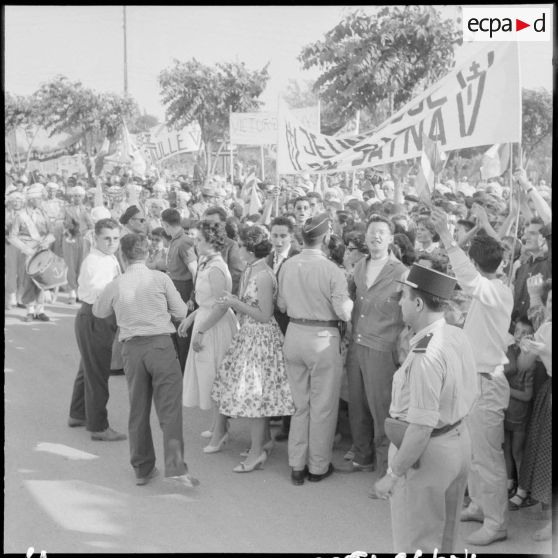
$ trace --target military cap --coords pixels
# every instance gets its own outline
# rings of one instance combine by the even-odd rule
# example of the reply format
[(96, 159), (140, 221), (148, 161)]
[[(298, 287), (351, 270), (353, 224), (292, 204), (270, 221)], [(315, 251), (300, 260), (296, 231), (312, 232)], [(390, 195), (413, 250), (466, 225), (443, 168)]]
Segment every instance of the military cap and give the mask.
[(329, 231), (330, 219), (328, 213), (323, 213), (308, 219), (305, 223), (302, 228), (302, 232), (303, 236), (309, 239), (315, 239), (328, 232)]
[(408, 286), (431, 295), (437, 296), (441, 298), (447, 299), (451, 298), (457, 282), (455, 278), (445, 274), (417, 264), (413, 264), (407, 277), (404, 281), (397, 281)]

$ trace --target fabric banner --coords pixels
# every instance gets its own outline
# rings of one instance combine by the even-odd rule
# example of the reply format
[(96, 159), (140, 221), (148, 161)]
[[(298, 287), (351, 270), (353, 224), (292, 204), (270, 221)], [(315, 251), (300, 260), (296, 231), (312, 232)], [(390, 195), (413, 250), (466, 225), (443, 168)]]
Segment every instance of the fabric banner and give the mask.
[(199, 151), (201, 144), (201, 130), (197, 122), (184, 127), (182, 130), (171, 130), (164, 124), (156, 126), (150, 129), (148, 133), (143, 135), (141, 142), (144, 149), (149, 152), (152, 162), (156, 163), (179, 153), (189, 153)]
[[(278, 118), (276, 113), (267, 111), (267, 112), (246, 113), (230, 113), (230, 133), (231, 143), (245, 145), (274, 145), (277, 143), (278, 123)], [(295, 117), (305, 128), (314, 132), (319, 132), (320, 126), (320, 121), (319, 106), (305, 108), (293, 109), (292, 113)]]
[(510, 161), (510, 148), (509, 144), (495, 144), (487, 150), (482, 159), (482, 166), (480, 167), (480, 171), (482, 179), (487, 179), (501, 176), (508, 168)]
[(442, 150), (447, 151), (476, 146), (521, 141), (521, 95), (519, 75), (517, 42), (492, 43), (473, 56), (465, 63), (419, 95), (361, 140), (353, 136), (341, 139), (318, 134), (304, 127), (281, 102), (279, 109), (278, 171), (282, 174), (350, 171), (360, 168), (373, 167), (420, 156), (422, 149), (422, 134), (439, 143)]

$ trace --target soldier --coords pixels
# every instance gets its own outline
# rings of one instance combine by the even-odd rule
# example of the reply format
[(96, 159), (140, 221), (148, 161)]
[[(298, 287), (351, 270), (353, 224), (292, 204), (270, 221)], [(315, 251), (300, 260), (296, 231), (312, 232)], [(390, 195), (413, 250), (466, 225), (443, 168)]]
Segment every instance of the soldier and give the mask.
[(309, 481), (318, 482), (330, 476), (334, 470), (331, 461), (333, 443), (337, 418), (342, 371), (338, 322), (350, 320), (353, 303), (349, 297), (347, 283), (344, 273), (336, 264), (327, 259), (321, 248), (329, 242), (331, 225), (327, 214), (321, 214), (307, 221), (302, 228), (304, 247), (301, 253), (286, 260), (279, 273), (279, 290), (277, 306), (280, 311), (287, 313), (290, 319), (285, 338), (284, 351), (288, 377), (296, 409), (291, 421), (288, 445), (289, 464), (292, 468), (291, 479), (294, 485), (302, 485), (307, 476)]
[(376, 496), (384, 499), (390, 497), (394, 549), (403, 552), (422, 550), (426, 552), (453, 552), (461, 548), (457, 543), (459, 520), (471, 459), (471, 443), (467, 426), (461, 422), (469, 413), (477, 397), (478, 391), (473, 350), (467, 336), (461, 329), (446, 323), (443, 313), (446, 300), (450, 298), (457, 281), (445, 274), (414, 264), (404, 282), (403, 293), (400, 304), (404, 321), (415, 335), (410, 340), (410, 351), (401, 366), (394, 374), (390, 415), (385, 422), (385, 430), (391, 442), (389, 450), (387, 474), (375, 483)]

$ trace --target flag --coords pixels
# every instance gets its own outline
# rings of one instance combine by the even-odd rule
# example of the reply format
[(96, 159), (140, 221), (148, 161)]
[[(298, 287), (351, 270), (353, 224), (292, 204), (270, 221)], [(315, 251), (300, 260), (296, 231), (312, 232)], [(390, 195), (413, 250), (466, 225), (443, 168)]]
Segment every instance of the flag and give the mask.
[(94, 159), (94, 171), (97, 176), (101, 174), (103, 167), (105, 158), (109, 153), (110, 142), (106, 136), (102, 145)]
[(271, 222), (271, 217), (274, 203), (274, 199), (273, 198), (269, 198), (266, 203), (262, 214), (261, 222), (266, 225), (269, 225)]
[(439, 150), (437, 143), (423, 133), (422, 136), (422, 152), (419, 172), (417, 176), (416, 187), (419, 198), (430, 202), (430, 195), (434, 188), (436, 175), (442, 170), (445, 160), (445, 154)]
[(510, 143), (505, 143), (503, 144), (495, 144), (487, 150), (483, 156), (480, 171), (482, 180), (501, 176), (508, 168), (510, 161)]
[(252, 170), (249, 175), (246, 176), (240, 193), (240, 197), (245, 207), (250, 204), (251, 196), (253, 185), (257, 185), (257, 177), (254, 171)]
[(124, 122), (123, 125), (124, 155), (130, 162), (130, 166), (133, 172), (139, 175), (144, 176), (147, 169), (147, 165), (145, 159), (130, 135)]
[(257, 184), (257, 180), (254, 180), (251, 187), (250, 198), (247, 215), (251, 215), (259, 212), (259, 210), (263, 207), (260, 198)]

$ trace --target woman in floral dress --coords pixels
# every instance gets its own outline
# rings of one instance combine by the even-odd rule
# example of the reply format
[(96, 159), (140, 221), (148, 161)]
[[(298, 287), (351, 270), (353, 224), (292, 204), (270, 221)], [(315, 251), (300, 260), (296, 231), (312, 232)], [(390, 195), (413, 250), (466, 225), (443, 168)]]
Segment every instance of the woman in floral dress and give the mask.
[(239, 243), (241, 254), (248, 264), (241, 281), (238, 299), (227, 292), (218, 302), (222, 307), (234, 309), (240, 316), (240, 330), (233, 340), (222, 362), (212, 389), (212, 397), (218, 404), (220, 413), (224, 416), (251, 418), (251, 446), (245, 461), (234, 468), (234, 472), (249, 472), (262, 467), (267, 458), (266, 437), (270, 439), (267, 417), (292, 415), (295, 410), (290, 387), (288, 383), (282, 349), (283, 336), (273, 315), (274, 301), (277, 295), (277, 284), (275, 275), (264, 260), (271, 250), (271, 245), (260, 228), (254, 226), (241, 230)]

